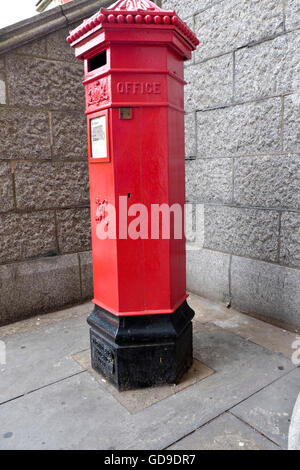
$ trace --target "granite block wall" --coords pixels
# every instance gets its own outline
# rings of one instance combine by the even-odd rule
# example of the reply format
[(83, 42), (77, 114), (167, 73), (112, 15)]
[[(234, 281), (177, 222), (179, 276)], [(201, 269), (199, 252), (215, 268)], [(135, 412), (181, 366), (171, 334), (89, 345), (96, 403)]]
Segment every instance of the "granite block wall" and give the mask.
[(186, 117), (186, 197), (188, 202), (197, 206), (193, 210), (193, 233), (188, 243), (187, 272), (188, 288), (195, 293), (230, 304), (248, 313), (263, 317), (276, 323), (300, 327), (300, 47), (300, 3), (295, 0), (197, 0), (190, 2), (179, 0), (162, 0), (162, 7), (175, 10), (199, 36), (200, 44), (191, 61), (186, 63), (185, 73), (187, 82), (185, 99)]
[(0, 325), (83, 301), (92, 297), (92, 272), (87, 155), (86, 122), (84, 112), (83, 65), (74, 58), (74, 52), (64, 40), (73, 26), (71, 24), (44, 37), (0, 55)]

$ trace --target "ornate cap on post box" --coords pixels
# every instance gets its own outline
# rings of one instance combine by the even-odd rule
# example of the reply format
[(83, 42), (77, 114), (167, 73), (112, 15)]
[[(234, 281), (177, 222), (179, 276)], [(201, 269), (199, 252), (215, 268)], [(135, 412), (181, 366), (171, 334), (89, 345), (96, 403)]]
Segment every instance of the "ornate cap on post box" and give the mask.
[[(84, 77), (88, 138), (88, 154), (90, 181), (91, 227), (92, 235), (95, 309), (88, 319), (91, 329), (91, 355), (93, 368), (103, 374), (120, 389), (178, 382), (192, 364), (192, 319), (195, 312), (187, 305), (185, 260), (184, 211), (185, 194), (184, 187), (185, 163), (184, 150), (184, 61), (189, 59), (199, 42), (195, 35), (174, 11), (165, 11), (149, 0), (119, 0), (108, 8), (102, 9), (71, 32), (66, 41), (75, 49), (76, 58), (84, 61)], [(140, 207), (140, 232), (131, 234), (132, 222), (130, 209)], [(115, 209), (115, 217), (109, 214), (109, 208)], [(147, 229), (151, 218), (151, 231)], [(154, 216), (158, 207), (158, 217)]]
[(189, 45), (190, 50), (195, 50), (200, 41), (197, 38), (187, 25), (176, 15), (175, 11), (165, 11), (149, 0), (119, 0), (108, 8), (101, 8), (100, 11), (85, 21), (71, 32), (66, 41), (73, 47), (86, 38), (98, 31), (109, 26), (115, 27), (128, 25), (131, 28), (137, 28), (142, 26), (145, 28), (166, 28), (175, 30)]

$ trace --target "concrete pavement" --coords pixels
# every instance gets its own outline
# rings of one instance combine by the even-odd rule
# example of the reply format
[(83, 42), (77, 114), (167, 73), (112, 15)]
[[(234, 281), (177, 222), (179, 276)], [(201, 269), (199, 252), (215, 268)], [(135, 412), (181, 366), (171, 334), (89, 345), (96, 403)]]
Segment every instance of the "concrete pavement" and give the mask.
[(300, 369), (290, 360), (297, 335), (242, 314), (221, 304), (208, 301), (192, 294), (188, 300), (196, 312), (194, 323), (194, 367), (179, 385), (119, 393), (100, 376), (89, 368), (89, 339), (86, 318), (91, 309), (91, 303), (0, 328), (0, 338), (6, 345), (6, 364), (0, 364), (0, 449), (180, 449), (286, 449), (288, 445), (288, 433), (293, 408), (300, 390)]

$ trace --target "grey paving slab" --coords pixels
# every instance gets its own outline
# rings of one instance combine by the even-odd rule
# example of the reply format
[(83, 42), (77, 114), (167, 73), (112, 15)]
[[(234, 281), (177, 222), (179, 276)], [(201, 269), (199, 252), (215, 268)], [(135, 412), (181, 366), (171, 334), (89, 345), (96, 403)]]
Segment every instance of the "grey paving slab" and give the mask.
[[(93, 378), (86, 372), (41, 389), (0, 406), (0, 447), (6, 449), (38, 449), (43, 448), (90, 449), (161, 449), (167, 447), (245, 399), (294, 367), (287, 359), (273, 354), (263, 348), (225, 331), (212, 331), (195, 335), (194, 355), (200, 361), (215, 370), (214, 374), (191, 386), (152, 405), (133, 415)], [(11, 438), (3, 438), (8, 433), (12, 433)]]
[(299, 394), (293, 410), (290, 427), (289, 428), (288, 445), (288, 449), (291, 450), (300, 450), (300, 392)]
[(225, 413), (217, 418), (176, 443), (169, 449), (176, 450), (276, 450), (280, 449), (279, 447), (238, 419), (229, 413)]
[(110, 394), (104, 393), (86, 373), (82, 373), (61, 382), (57, 383), (16, 400), (0, 406), (0, 449), (73, 449), (110, 448), (112, 441), (112, 434), (116, 432), (116, 424), (126, 419), (126, 413)]
[(296, 369), (251, 397), (231, 410), (234, 415), (241, 418), (259, 431), (284, 448), (288, 447), (288, 434), (293, 408), (300, 390), (300, 369)]
[(80, 317), (65, 320), (38, 328), (3, 337), (6, 347), (6, 365), (0, 365), (0, 403), (11, 399), (38, 388), (49, 384), (82, 370), (79, 364), (73, 361), (71, 355), (90, 346), (88, 328), (85, 315)]
[(90, 350), (87, 350), (73, 356), (73, 357), (82, 367), (85, 370), (100, 383), (100, 385), (116, 398), (130, 413), (134, 414), (153, 404), (162, 400), (171, 395), (176, 393), (205, 378), (214, 373), (214, 371), (198, 361), (194, 360), (193, 364), (187, 373), (185, 373), (180, 382), (176, 385), (164, 385), (134, 390), (120, 392), (101, 374), (92, 369), (91, 362)]
[(295, 349), (292, 347), (297, 339), (298, 335), (260, 320), (241, 313), (233, 308), (228, 308), (223, 304), (214, 302), (200, 297), (194, 294), (190, 293), (188, 302), (195, 312), (195, 316), (193, 320), (193, 331), (196, 332), (203, 330), (203, 324), (206, 324), (205, 328), (210, 327), (211, 329), (215, 326), (229, 331), (266, 348), (275, 353), (282, 353), (286, 358), (291, 359)]
[(65, 320), (72, 318), (83, 317), (87, 318), (93, 309), (95, 305), (91, 302), (85, 302), (85, 303), (71, 307), (51, 313), (47, 313), (46, 315), (42, 315), (38, 317), (34, 317), (13, 323), (0, 327), (0, 337), (2, 340), (7, 336), (11, 336), (12, 334), (21, 333), (33, 329), (39, 329), (46, 326)]

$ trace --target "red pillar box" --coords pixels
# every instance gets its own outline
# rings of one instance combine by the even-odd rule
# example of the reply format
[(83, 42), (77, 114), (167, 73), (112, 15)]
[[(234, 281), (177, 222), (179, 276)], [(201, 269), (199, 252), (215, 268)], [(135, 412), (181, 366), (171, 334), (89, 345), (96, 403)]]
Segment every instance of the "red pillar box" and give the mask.
[(184, 220), (185, 186), (184, 129), (184, 96), (183, 61), (189, 59), (198, 42), (194, 34), (176, 15), (174, 11), (164, 11), (149, 0), (120, 0), (107, 9), (101, 8), (99, 12), (71, 32), (67, 40), (75, 49), (77, 58), (84, 60), (88, 140), (94, 281), (95, 308), (88, 320), (91, 327), (92, 366), (107, 377), (120, 389), (164, 383), (176, 383), (192, 363), (192, 318), (194, 313), (186, 302), (186, 286)]

